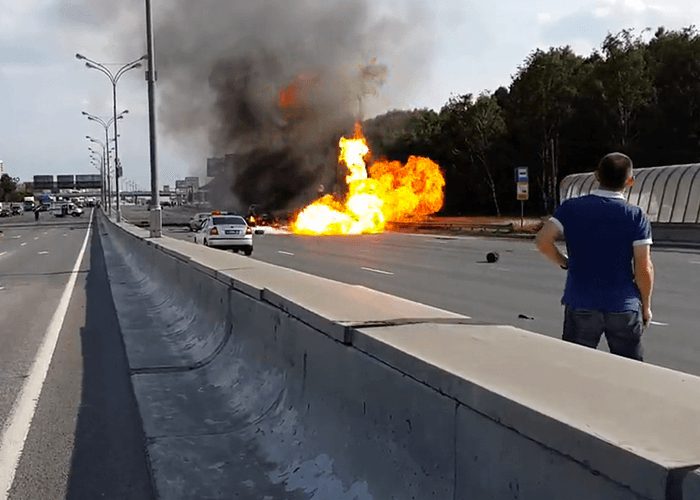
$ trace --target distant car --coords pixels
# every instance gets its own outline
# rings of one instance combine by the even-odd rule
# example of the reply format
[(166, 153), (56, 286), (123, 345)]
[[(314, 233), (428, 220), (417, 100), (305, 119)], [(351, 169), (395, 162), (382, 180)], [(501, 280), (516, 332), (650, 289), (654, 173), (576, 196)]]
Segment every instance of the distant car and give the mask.
[(55, 217), (62, 217), (69, 216), (78, 217), (83, 216), (84, 210), (72, 203), (61, 203), (63, 204), (58, 204), (51, 208), (51, 211)]
[(202, 224), (206, 219), (212, 215), (211, 212), (205, 212), (203, 213), (197, 213), (190, 219), (189, 224), (190, 230), (194, 232), (199, 230)]
[(196, 233), (194, 237), (195, 243), (202, 244), (206, 246), (243, 252), (245, 255), (250, 256), (253, 252), (253, 230), (247, 223), (243, 217), (234, 215), (210, 215), (204, 221), (200, 229)]

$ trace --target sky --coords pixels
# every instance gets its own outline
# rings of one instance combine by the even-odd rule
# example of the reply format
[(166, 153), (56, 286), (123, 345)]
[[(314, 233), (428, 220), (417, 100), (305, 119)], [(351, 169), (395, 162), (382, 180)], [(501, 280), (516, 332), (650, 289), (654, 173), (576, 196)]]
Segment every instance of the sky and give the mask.
[[(400, 18), (408, 38), (415, 36), (415, 43), (428, 48), (426, 60), (412, 69), (393, 61), (391, 52), (384, 54), (389, 71), (387, 83), (368, 106), (369, 113), (380, 113), (389, 109), (426, 107), (438, 109), (452, 95), (493, 90), (507, 84), (531, 50), (567, 44), (584, 56), (599, 46), (606, 34), (630, 27), (641, 33), (646, 27), (675, 29), (700, 24), (700, 3), (695, 0), (496, 0), (373, 0), (372, 5), (378, 16)], [(102, 22), (66, 23), (65, 14), (77, 0), (0, 0), (0, 157), (8, 174), (29, 181), (33, 175), (97, 173), (90, 164), (86, 135), (103, 138), (105, 130), (81, 116), (81, 110), (109, 118), (111, 111), (111, 86), (104, 75), (84, 67), (74, 56), (78, 51), (98, 61), (123, 62), (124, 47), (134, 48), (134, 59), (142, 55), (144, 40), (120, 40), (108, 35), (103, 22), (139, 22), (143, 12), (126, 12)], [(127, 73), (119, 84), (119, 108), (130, 112), (120, 123), (120, 153), (125, 177), (144, 189), (150, 183), (146, 89), (143, 70)], [(190, 175), (204, 176), (207, 152), (186, 150), (181, 141), (158, 128), (160, 184), (174, 185), (175, 180)], [(80, 8), (95, 10), (81, 13), (88, 20), (93, 16), (104, 16), (113, 0), (90, 0)], [(405, 9), (409, 1), (422, 6), (419, 10)], [(158, 4), (168, 0), (154, 0), (155, 16), (159, 16)], [(402, 70), (392, 73), (392, 62)], [(409, 15), (419, 12), (414, 20)]]

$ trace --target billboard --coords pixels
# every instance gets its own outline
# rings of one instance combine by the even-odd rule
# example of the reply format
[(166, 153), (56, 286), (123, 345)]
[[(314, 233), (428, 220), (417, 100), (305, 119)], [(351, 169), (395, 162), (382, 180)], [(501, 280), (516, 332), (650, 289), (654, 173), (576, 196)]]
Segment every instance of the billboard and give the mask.
[(188, 185), (185, 180), (176, 180), (175, 186), (176, 188), (176, 190), (183, 190), (187, 189)]
[(75, 189), (75, 175), (57, 175), (57, 185), (58, 189)]
[(198, 190), (199, 188), (199, 177), (185, 177), (185, 182), (187, 183), (188, 187), (190, 187), (194, 190)]
[(78, 189), (101, 189), (101, 176), (98, 174), (95, 175), (91, 174), (85, 175), (75, 175), (75, 187)]
[(36, 175), (33, 177), (34, 189), (39, 190), (52, 190), (54, 187), (54, 175)]
[(164, 185), (163, 188), (163, 192), (168, 193), (170, 193), (170, 186), (168, 185)]

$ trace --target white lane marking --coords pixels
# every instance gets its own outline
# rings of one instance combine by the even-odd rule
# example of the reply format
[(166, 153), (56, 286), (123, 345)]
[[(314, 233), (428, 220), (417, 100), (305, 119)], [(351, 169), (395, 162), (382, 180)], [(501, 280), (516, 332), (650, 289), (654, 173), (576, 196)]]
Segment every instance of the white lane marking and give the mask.
[(50, 253), (47, 251), (41, 251), (37, 253), (39, 254), (37, 255), (46, 255)]
[(12, 239), (19, 239), (23, 236), (19, 235), (15, 235), (17, 236), (13, 236)]
[(511, 270), (507, 268), (501, 267), (497, 267), (496, 269), (497, 271), (506, 272), (511, 272)]
[(651, 325), (658, 326), (666, 327), (670, 325), (667, 323), (657, 322), (655, 321), (651, 321)]
[(382, 270), (366, 267), (362, 267), (361, 269), (366, 271), (384, 275), (395, 275), (393, 274), (395, 273)]
[(700, 261), (690, 261), (690, 264), (700, 265)]
[(6, 288), (4, 286), (0, 286), (0, 291), (2, 291)]
[(48, 233), (48, 231), (43, 232), (44, 235), (47, 235)]
[(24, 242), (19, 245), (21, 246), (26, 246), (27, 244), (28, 243)]
[(291, 256), (295, 256), (295, 254), (294, 253), (278, 250), (278, 253), (284, 255)]
[(35, 241), (39, 239), (39, 237), (34, 237), (34, 239)]
[(67, 235), (67, 233), (63, 233), (63, 236), (66, 237)]
[(1, 257), (7, 254), (7, 252), (5, 251), (1, 252), (0, 253), (0, 257)]
[(19, 395), (13, 406), (2, 432), (0, 443), (0, 498), (7, 499), (14, 480), (15, 475), (32, 422), (41, 393), (67, 312), (80, 268), (86, 250), (92, 223), (92, 213), (83, 243), (57, 307), (47, 329), (44, 337)]

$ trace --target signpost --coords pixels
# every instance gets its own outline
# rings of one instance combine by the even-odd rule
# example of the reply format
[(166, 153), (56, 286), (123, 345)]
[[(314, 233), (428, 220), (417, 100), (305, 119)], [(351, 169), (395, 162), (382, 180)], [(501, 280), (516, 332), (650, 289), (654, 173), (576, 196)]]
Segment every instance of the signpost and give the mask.
[(524, 228), (524, 202), (529, 200), (529, 171), (528, 167), (517, 167), (515, 170), (516, 192), (517, 200), (520, 201), (521, 207), (521, 230)]

